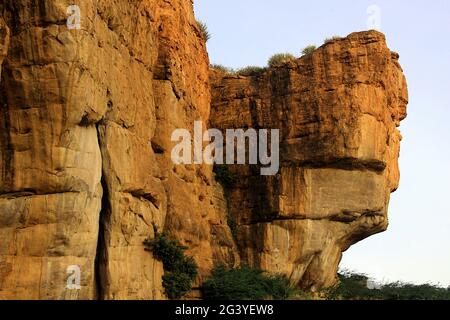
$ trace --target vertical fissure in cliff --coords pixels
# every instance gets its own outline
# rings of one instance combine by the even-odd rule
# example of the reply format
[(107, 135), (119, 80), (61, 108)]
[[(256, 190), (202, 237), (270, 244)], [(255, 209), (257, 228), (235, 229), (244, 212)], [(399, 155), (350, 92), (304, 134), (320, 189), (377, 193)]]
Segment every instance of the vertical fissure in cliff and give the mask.
[(12, 185), (14, 170), (12, 163), (12, 149), (13, 149), (11, 141), (10, 128), (10, 121), (8, 111), (8, 106), (6, 98), (5, 79), (5, 75), (6, 69), (3, 64), (1, 76), (0, 85), (0, 143), (1, 150), (0, 151), (2, 159), (1, 160), (3, 164), (3, 169), (1, 173), (1, 181), (3, 181), (3, 185), (0, 189), (4, 191), (8, 189), (11, 189)]
[[(106, 256), (106, 240), (105, 235), (106, 229), (105, 225), (110, 214), (110, 199), (108, 186), (106, 181), (106, 177), (103, 164), (103, 154), (102, 157), (102, 174), (101, 181), (102, 191), (101, 206), (99, 216), (98, 224), (99, 222), (97, 245), (95, 261), (94, 265), (95, 271), (96, 299), (101, 300), (105, 297), (105, 289), (106, 279), (105, 266), (107, 257)], [(98, 145), (101, 150), (102, 144), (101, 137), (99, 128), (102, 123), (103, 122), (99, 122), (96, 126), (97, 131)]]
[[(0, 13), (0, 152), (2, 167), (1, 177), (0, 180), (3, 184), (0, 188), (0, 192), (5, 192), (12, 188), (14, 172), (14, 166), (12, 165), (13, 159), (13, 148), (11, 138), (11, 122), (9, 114), (9, 109), (7, 101), (7, 94), (6, 81), (5, 81), (11, 72), (8, 65), (8, 55), (10, 52), (9, 48), (10, 36), (10, 32), (11, 28)], [(3, 4), (1, 4), (0, 9), (3, 9)]]

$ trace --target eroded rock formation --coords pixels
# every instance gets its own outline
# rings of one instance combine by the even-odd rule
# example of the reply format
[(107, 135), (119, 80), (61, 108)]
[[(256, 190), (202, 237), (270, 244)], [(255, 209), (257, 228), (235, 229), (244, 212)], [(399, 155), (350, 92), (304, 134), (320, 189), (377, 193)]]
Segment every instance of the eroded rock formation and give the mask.
[(231, 214), (238, 226), (238, 242), (243, 262), (257, 268), (287, 274), (293, 282), (309, 289), (332, 285), (335, 281), (337, 267), (343, 252), (356, 242), (376, 233), (386, 230), (388, 224), (387, 213), (390, 193), (397, 189), (399, 181), (398, 155), (401, 137), (397, 127), (406, 116), (406, 107), (408, 100), (406, 82), (398, 62), (398, 55), (387, 48), (384, 34), (373, 31), (352, 34), (346, 38), (329, 42), (311, 54), (282, 66), (270, 69), (259, 76), (243, 77), (212, 71), (212, 90), (213, 94), (211, 126), (224, 129), (251, 128), (280, 129), (280, 172), (277, 176), (261, 177), (258, 169), (250, 166), (235, 167), (239, 182), (230, 195)]
[[(188, 253), (195, 257), (201, 272), (198, 283), (217, 265), (236, 266), (242, 261), (272, 271), (281, 271), (306, 287), (327, 285), (333, 282), (341, 252), (357, 241), (386, 228), (389, 193), (397, 188), (399, 174), (397, 163), (400, 137), (396, 127), (405, 115), (406, 85), (395, 55), (387, 49), (383, 36), (377, 32), (360, 33), (326, 45), (312, 54), (286, 66), (270, 70), (259, 77), (235, 77), (211, 72), (204, 41), (195, 20), (191, 0), (160, 1), (92, 0), (80, 1), (81, 29), (67, 29), (67, 1), (4, 0), (0, 5), (0, 299), (163, 299), (162, 264), (144, 250), (143, 240), (154, 235), (154, 226), (171, 233), (190, 249)], [(216, 128), (280, 128), (282, 132), (282, 168), (277, 176), (263, 178), (254, 174), (253, 167), (233, 168), (241, 177), (239, 186), (231, 193), (229, 201), (231, 213), (238, 224), (238, 249), (227, 223), (227, 206), (222, 187), (215, 181), (211, 165), (174, 165), (170, 158), (172, 130), (179, 128), (193, 129), (194, 120), (210, 121)], [(79, 266), (81, 273), (81, 290), (74, 290), (66, 286), (71, 266)]]
[[(69, 30), (66, 25), (68, 2), (60, 0), (46, 1), (11, 0), (2, 2), (1, 9), (5, 23), (1, 20), (0, 31), (2, 68), (1, 87), (0, 156), (0, 298), (65, 299), (163, 299), (161, 280), (163, 266), (144, 250), (143, 241), (154, 234), (153, 223), (161, 229), (165, 227), (190, 248), (190, 254), (195, 256), (203, 274), (207, 273), (215, 262), (234, 264), (238, 259), (231, 234), (226, 224), (226, 207), (221, 188), (214, 180), (211, 166), (174, 166), (170, 159), (171, 133), (174, 128), (192, 128), (193, 120), (208, 119), (210, 110), (209, 63), (203, 39), (195, 21), (191, 1), (80, 1), (81, 30)], [(81, 266), (81, 290), (66, 289), (67, 268), (73, 265)]]

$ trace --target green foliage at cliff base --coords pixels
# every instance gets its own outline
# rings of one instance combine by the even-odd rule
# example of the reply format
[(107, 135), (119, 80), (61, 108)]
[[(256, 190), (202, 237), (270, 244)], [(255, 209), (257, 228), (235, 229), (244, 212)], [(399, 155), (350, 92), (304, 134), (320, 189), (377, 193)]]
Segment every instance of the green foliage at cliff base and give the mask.
[(325, 292), (327, 299), (348, 300), (450, 300), (450, 288), (444, 288), (431, 284), (416, 285), (407, 283), (399, 282), (375, 285), (376, 288), (368, 288), (368, 281), (369, 279), (367, 275), (348, 271), (344, 271), (339, 274), (339, 284), (335, 287), (330, 289)]
[(180, 299), (192, 289), (192, 283), (198, 274), (198, 267), (193, 258), (185, 255), (184, 253), (187, 248), (181, 245), (175, 240), (168, 237), (168, 235), (156, 233), (155, 238), (146, 240), (144, 244), (147, 250), (152, 252), (155, 258), (163, 263), (164, 270), (163, 283), (166, 295), (171, 299)]
[(204, 300), (256, 300), (269, 299), (284, 300), (293, 297), (298, 293), (297, 290), (290, 286), (289, 281), (284, 277), (280, 275), (271, 275), (267, 274), (262, 271), (244, 267), (230, 269), (223, 267), (218, 267), (213, 272), (211, 276), (204, 282), (202, 290)]

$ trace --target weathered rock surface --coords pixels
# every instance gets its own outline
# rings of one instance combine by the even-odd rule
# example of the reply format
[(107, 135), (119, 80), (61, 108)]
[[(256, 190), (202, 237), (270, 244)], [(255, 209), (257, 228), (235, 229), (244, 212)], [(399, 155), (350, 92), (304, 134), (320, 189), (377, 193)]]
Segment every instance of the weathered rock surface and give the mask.
[[(161, 280), (163, 272), (162, 265), (143, 249), (143, 240), (154, 235), (153, 224), (162, 230), (167, 218), (166, 229), (189, 245), (191, 254), (195, 256), (205, 276), (214, 263), (238, 260), (230, 232), (226, 225), (226, 207), (220, 186), (212, 179), (212, 167), (173, 166), (170, 160), (170, 133), (175, 128), (192, 128), (194, 120), (208, 119), (210, 110), (209, 65), (204, 43), (195, 21), (191, 1), (80, 1), (81, 30), (69, 30), (66, 25), (68, 2), (59, 0), (47, 1), (2, 1), (0, 12), (4, 12), (4, 21), (0, 20), (0, 58), (2, 62), (0, 143), (0, 298), (41, 299), (163, 299)], [(81, 266), (81, 291), (66, 289), (67, 268), (73, 265)]]
[[(404, 117), (407, 98), (405, 81), (395, 55), (388, 50), (382, 35), (375, 32), (353, 34), (348, 38), (328, 44), (309, 56), (283, 67), (270, 70), (260, 77), (237, 77), (211, 72), (204, 40), (195, 20), (191, 0), (162, 1), (90, 0), (80, 1), (81, 30), (66, 27), (68, 1), (62, 0), (39, 1), (25, 0), (4, 0), (0, 7), (0, 299), (165, 299), (162, 285), (163, 265), (144, 250), (143, 241), (155, 233), (154, 226), (170, 233), (188, 247), (200, 268), (199, 284), (215, 265), (239, 265), (240, 261), (272, 271), (281, 271), (306, 287), (329, 285), (333, 281), (341, 252), (357, 241), (386, 228), (389, 193), (397, 188), (399, 175), (397, 162), (400, 138), (396, 127)], [(230, 211), (237, 223), (238, 249), (227, 223), (227, 205), (222, 187), (215, 181), (211, 165), (174, 165), (170, 158), (172, 146), (171, 135), (176, 128), (192, 129), (196, 119), (220, 128), (280, 128), (282, 132), (281, 170), (277, 176), (261, 178), (251, 166), (233, 168), (240, 176), (240, 183), (230, 196)], [(79, 266), (81, 273), (80, 291), (67, 286), (72, 266)]]
[(280, 67), (272, 68), (258, 76), (242, 77), (212, 71), (212, 88), (213, 96), (211, 125), (220, 129), (241, 128), (280, 129), (280, 172), (277, 176), (261, 177), (258, 170), (250, 166), (234, 167), (240, 181), (231, 194), (231, 213), (238, 226), (238, 242), (243, 262), (258, 268), (287, 274), (293, 282), (308, 288), (328, 286), (334, 283), (341, 253), (356, 242), (386, 229), (388, 224), (387, 213), (390, 193), (398, 188), (399, 176), (398, 163), (400, 136), (397, 126), (405, 117), (408, 98), (406, 82), (398, 62), (398, 55), (387, 48), (384, 36), (380, 33), (374, 31), (350, 34), (347, 38), (329, 42), (309, 55)]

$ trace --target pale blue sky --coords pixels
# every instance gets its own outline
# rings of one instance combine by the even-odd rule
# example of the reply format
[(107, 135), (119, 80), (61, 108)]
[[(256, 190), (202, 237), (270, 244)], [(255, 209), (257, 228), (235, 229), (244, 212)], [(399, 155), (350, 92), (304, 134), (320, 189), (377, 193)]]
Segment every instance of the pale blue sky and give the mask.
[(390, 208), (390, 227), (388, 231), (357, 244), (345, 253), (341, 266), (370, 274), (378, 280), (393, 281), (400, 280), (420, 283), (429, 281), (447, 286), (450, 285), (450, 59), (450, 0), (417, 1), (403, 0), (370, 1), (332, 0), (301, 1), (297, 0), (195, 0), (196, 17), (206, 22), (212, 35), (208, 45), (211, 62), (236, 68), (251, 65), (264, 65), (272, 53), (287, 52), (299, 54), (302, 48), (310, 44), (321, 45), (325, 38), (335, 35), (345, 36), (353, 31), (367, 30), (367, 8), (371, 5), (377, 5), (381, 10), (381, 31), (385, 33), (391, 50), (399, 52), (401, 63), (408, 81), (410, 99), (408, 119), (402, 122), (401, 130), (404, 137), (400, 160), (402, 176), (400, 189), (392, 196)]

